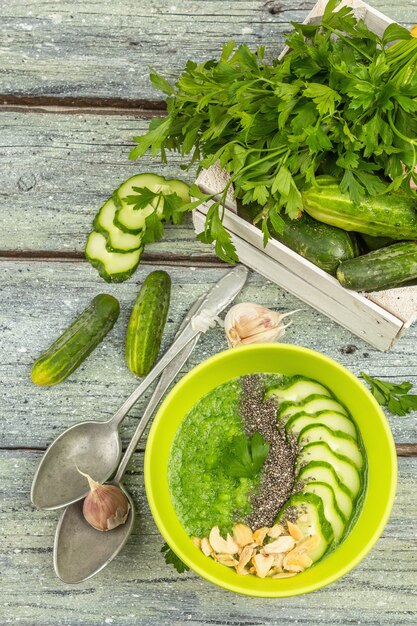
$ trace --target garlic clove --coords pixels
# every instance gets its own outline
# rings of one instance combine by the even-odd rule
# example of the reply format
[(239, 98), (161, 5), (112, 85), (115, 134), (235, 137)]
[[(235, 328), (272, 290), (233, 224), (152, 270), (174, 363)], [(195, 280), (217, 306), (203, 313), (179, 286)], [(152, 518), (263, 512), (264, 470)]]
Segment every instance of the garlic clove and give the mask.
[(233, 306), (228, 312), (224, 321), (225, 332), (229, 347), (234, 347), (259, 342), (271, 342), (282, 336), (285, 332), (285, 329), (291, 322), (287, 324), (282, 324), (282, 319), (298, 311), (294, 311), (284, 314), (270, 310), (265, 307), (252, 303), (245, 302)]
[(85, 519), (91, 526), (100, 531), (109, 531), (126, 522), (130, 509), (130, 504), (128, 499), (122, 489), (116, 485), (106, 484), (102, 484), (94, 480), (89, 475), (77, 470), (88, 479), (90, 488), (90, 492), (83, 501), (83, 514)]

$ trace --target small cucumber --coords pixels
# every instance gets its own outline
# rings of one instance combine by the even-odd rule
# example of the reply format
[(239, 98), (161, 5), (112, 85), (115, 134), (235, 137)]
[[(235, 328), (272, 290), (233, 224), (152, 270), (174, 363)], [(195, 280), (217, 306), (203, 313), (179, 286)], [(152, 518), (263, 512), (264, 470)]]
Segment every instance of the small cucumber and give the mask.
[(348, 414), (344, 406), (335, 400), (326, 396), (318, 394), (313, 394), (301, 402), (293, 402), (291, 401), (285, 402), (280, 405), (279, 418), (289, 417), (301, 412), (311, 414), (313, 414), (319, 411), (329, 410), (341, 413)]
[(315, 425), (324, 425), (334, 431), (342, 432), (352, 437), (357, 441), (357, 434), (354, 422), (344, 414), (329, 410), (326, 410), (311, 414), (303, 412), (297, 413), (289, 417), (285, 423), (285, 428), (287, 432), (291, 431), (295, 434), (299, 434), (306, 426)]
[(54, 385), (62, 381), (81, 364), (109, 332), (118, 318), (120, 309), (119, 303), (113, 296), (106, 294), (98, 294), (91, 303), (65, 332), (51, 345), (49, 349), (36, 360), (31, 371), (31, 380), (38, 385), (49, 386)]
[(128, 325), (126, 339), (126, 359), (129, 369), (140, 377), (149, 373), (157, 358), (167, 317), (170, 302), (171, 280), (168, 274), (164, 271), (153, 271), (145, 280), (136, 299)]
[(342, 483), (332, 465), (326, 462), (320, 461), (312, 461), (301, 469), (296, 478), (296, 482), (301, 482), (306, 484), (312, 481), (324, 482), (333, 488), (335, 495), (336, 501), (339, 508), (347, 520), (351, 517), (353, 509), (353, 495), (346, 486)]
[(325, 395), (330, 397), (331, 395), (328, 389), (316, 381), (310, 379), (302, 376), (294, 376), (290, 382), (286, 387), (276, 387), (269, 389), (266, 395), (266, 399), (275, 398), (280, 403), (291, 401), (294, 402), (300, 402), (309, 396), (315, 394)]
[(390, 288), (401, 285), (417, 278), (417, 241), (397, 243), (387, 247), (373, 251), (360, 257), (342, 262), (337, 271), (337, 277), (340, 283), (345, 287), (359, 291), (375, 291)]
[(417, 201), (403, 192), (398, 191), (383, 195), (366, 197), (358, 204), (354, 204), (349, 194), (341, 192), (337, 180), (326, 177), (317, 177), (315, 185), (303, 191), (302, 195), (304, 209), (312, 217), (327, 224), (341, 228), (347, 231), (353, 231), (377, 237), (386, 237), (398, 240), (408, 240), (417, 239)]
[[(284, 223), (282, 234), (271, 229), (272, 237), (279, 241), (317, 266), (327, 272), (334, 275), (340, 261), (354, 257), (360, 254), (355, 234), (350, 234), (343, 230), (318, 221), (306, 214), (297, 219), (292, 219), (287, 215), (281, 212), (281, 217)], [(238, 205), (238, 214), (244, 219), (252, 223), (261, 208), (257, 206)]]

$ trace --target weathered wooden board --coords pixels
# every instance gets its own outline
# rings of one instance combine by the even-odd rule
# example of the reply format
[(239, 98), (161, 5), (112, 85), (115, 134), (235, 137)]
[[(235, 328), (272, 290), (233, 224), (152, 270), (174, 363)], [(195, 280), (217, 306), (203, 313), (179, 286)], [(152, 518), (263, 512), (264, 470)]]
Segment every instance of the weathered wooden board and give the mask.
[(143, 487), (142, 454), (135, 454), (126, 477), (126, 484), (141, 513), (133, 535), (119, 557), (100, 575), (79, 585), (67, 587), (55, 577), (52, 565), (52, 547), (58, 512), (34, 511), (29, 502), (29, 486), (40, 454), (14, 451), (0, 453), (1, 492), (2, 504), (0, 519), (3, 539), (1, 555), (2, 589), (0, 608), (0, 624), (18, 623), (33, 626), (102, 626), (106, 624), (125, 626), (217, 625), (242, 626), (281, 625), (296, 626), (345, 626), (350, 623), (371, 626), (403, 626), (417, 623), (416, 571), (417, 543), (417, 507), (415, 493), (417, 474), (417, 459), (400, 459), (398, 495), (390, 521), (377, 545), (359, 566), (343, 578), (325, 589), (308, 595), (288, 599), (266, 600), (242, 597), (219, 589), (190, 572), (181, 575), (165, 564), (159, 552), (163, 541), (156, 530), (147, 505)]
[[(66, 115), (2, 112), (0, 116), (3, 148), (0, 152), (0, 196), (2, 200), (0, 208), (0, 251), (57, 251), (61, 253), (82, 252), (96, 212), (117, 186), (127, 178), (141, 171), (152, 171), (171, 177), (179, 177), (190, 182), (194, 180), (194, 173), (180, 170), (180, 159), (172, 154), (168, 166), (162, 166), (158, 158), (146, 157), (139, 161), (131, 162), (128, 158), (132, 137), (146, 130), (148, 122), (131, 116), (87, 115)], [(211, 248), (198, 242), (194, 234), (190, 218), (184, 226), (168, 227), (162, 242), (148, 246), (147, 250), (153, 254), (163, 254), (167, 257), (174, 254), (200, 255), (213, 256)]]
[[(290, 20), (303, 20), (316, 2), (312, 0), (295, 3), (291, 0), (184, 0), (180, 2), (163, 0), (125, 0), (119, 3), (108, 0), (66, 0), (33, 0), (29, 3), (25, 0), (0, 0), (2, 23), (0, 93), (66, 97), (101, 97), (111, 99), (160, 99), (161, 95), (150, 86), (148, 75), (150, 67), (171, 72), (180, 72), (188, 58), (202, 60), (217, 55), (223, 43), (232, 38), (238, 43), (246, 43), (252, 46), (265, 45), (270, 58), (282, 49), (284, 33), (290, 31)], [(372, 4), (393, 19), (410, 24), (417, 5), (417, 0), (373, 0)]]
[[(1, 262), (2, 284), (0, 321), (2, 335), (0, 363), (0, 401), (4, 409), (0, 427), (2, 447), (45, 447), (65, 428), (83, 419), (109, 417), (136, 386), (137, 380), (124, 363), (124, 341), (126, 324), (140, 283), (152, 268), (143, 265), (127, 283), (108, 286), (87, 263), (73, 262), (9, 261)], [(294, 317), (285, 337), (286, 341), (317, 349), (340, 361), (357, 375), (363, 369), (375, 376), (399, 381), (405, 378), (417, 383), (415, 346), (417, 327), (412, 328), (390, 354), (381, 354), (337, 325), (256, 273), (252, 273), (247, 285), (239, 297), (240, 301), (254, 301), (282, 311), (301, 309)], [(121, 303), (121, 315), (115, 327), (102, 344), (68, 380), (57, 386), (49, 388), (38, 388), (29, 381), (30, 366), (35, 359), (67, 326), (98, 292), (108, 292), (117, 296)], [(185, 313), (193, 301), (227, 271), (221, 268), (202, 268), (168, 267), (173, 283), (172, 300), (165, 336), (165, 347), (169, 344)], [(223, 331), (218, 327), (202, 338), (190, 361), (190, 367), (226, 347)], [(414, 416), (405, 418), (391, 417), (390, 421), (397, 442), (417, 442), (417, 420)], [(131, 434), (135, 420), (127, 420), (123, 430), (125, 439)], [(143, 402), (131, 414), (139, 416)]]

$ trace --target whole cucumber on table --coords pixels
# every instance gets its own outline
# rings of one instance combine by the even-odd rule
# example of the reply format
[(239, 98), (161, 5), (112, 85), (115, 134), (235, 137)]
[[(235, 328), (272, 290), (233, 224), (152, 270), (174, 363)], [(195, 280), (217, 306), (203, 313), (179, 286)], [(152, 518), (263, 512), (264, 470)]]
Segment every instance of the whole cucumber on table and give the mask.
[(318, 177), (316, 185), (306, 189), (302, 193), (304, 210), (312, 217), (327, 224), (341, 228), (347, 231), (354, 231), (378, 237), (387, 237), (397, 240), (406, 240), (417, 239), (417, 194), (415, 199), (401, 191), (393, 192), (378, 196), (367, 196), (359, 204), (355, 204), (348, 193), (341, 193), (337, 180), (330, 177)]
[(337, 271), (337, 277), (340, 283), (345, 287), (359, 291), (374, 291), (398, 286), (417, 278), (417, 242), (400, 242), (387, 247), (376, 250), (362, 256), (342, 262)]
[[(305, 214), (297, 219), (291, 219), (287, 214), (280, 214), (284, 222), (283, 232), (279, 233), (271, 229), (271, 233), (273, 237), (313, 263), (318, 267), (331, 274), (335, 274), (340, 261), (358, 256), (359, 252), (357, 241), (354, 234), (350, 234), (343, 230), (318, 221)], [(252, 223), (254, 218), (259, 211), (259, 206), (238, 206), (238, 214)]]
[(146, 278), (140, 290), (134, 305), (128, 325), (126, 339), (126, 359), (129, 369), (139, 376), (144, 376), (151, 370), (158, 356), (169, 307), (171, 286), (171, 279), (165, 271), (154, 271)]
[(98, 294), (91, 303), (61, 336), (51, 345), (49, 349), (38, 358), (32, 367), (31, 374), (32, 381), (38, 385), (49, 386), (54, 385), (62, 381), (82, 363), (112, 328), (118, 318), (120, 310), (119, 302), (112, 296), (107, 294)]

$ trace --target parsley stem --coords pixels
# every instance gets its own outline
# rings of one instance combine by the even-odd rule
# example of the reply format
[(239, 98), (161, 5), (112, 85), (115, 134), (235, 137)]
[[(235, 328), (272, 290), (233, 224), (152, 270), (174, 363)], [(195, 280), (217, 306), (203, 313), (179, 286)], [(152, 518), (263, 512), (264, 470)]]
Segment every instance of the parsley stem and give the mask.
[(336, 35), (347, 44), (351, 46), (353, 48), (363, 56), (371, 63), (373, 59), (367, 53), (362, 50), (352, 42), (352, 41), (345, 37), (338, 31), (326, 24), (322, 24), (323, 28), (326, 28)]

